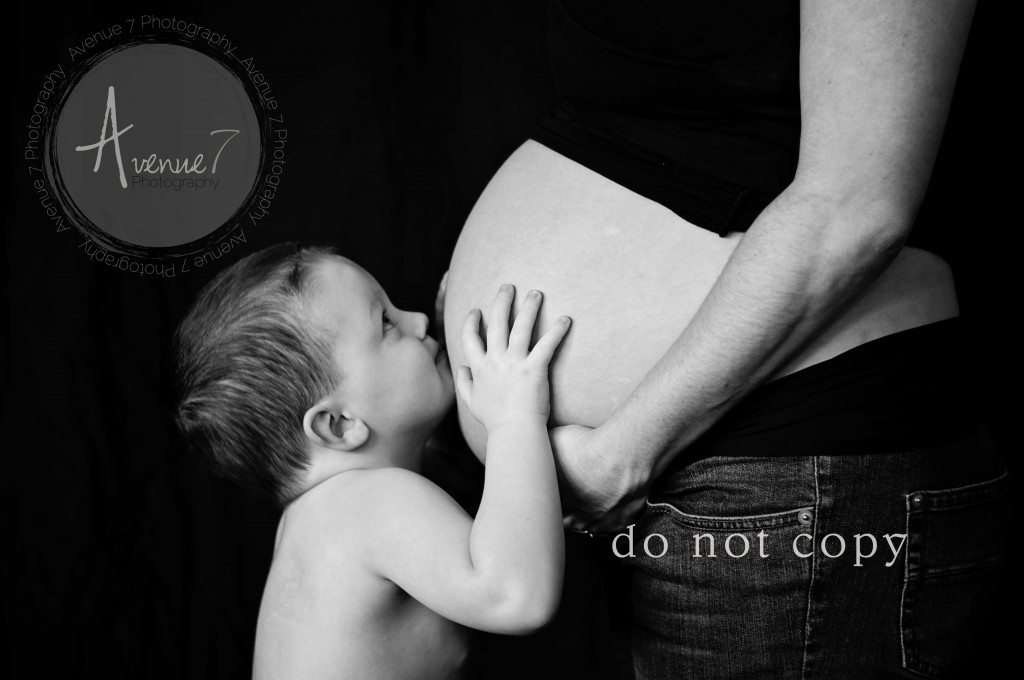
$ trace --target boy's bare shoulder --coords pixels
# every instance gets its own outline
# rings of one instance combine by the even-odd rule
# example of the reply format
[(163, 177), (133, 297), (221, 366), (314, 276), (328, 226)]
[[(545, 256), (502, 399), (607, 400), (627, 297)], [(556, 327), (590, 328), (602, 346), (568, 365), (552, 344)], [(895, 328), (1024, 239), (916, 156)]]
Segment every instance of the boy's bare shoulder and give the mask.
[(443, 532), (468, 532), (473, 520), (453, 498), (433, 482), (415, 472), (400, 468), (390, 467), (347, 471), (325, 481), (296, 500), (286, 513), (284, 533), (292, 536), (285, 543), (312, 559), (327, 563), (359, 561), (372, 570), (378, 569), (396, 553), (408, 548), (411, 539)]
[(326, 481), (310, 492), (321, 491), (320, 498), (317, 502), (334, 506), (341, 504), (356, 503), (362, 506), (379, 502), (385, 503), (408, 492), (419, 493), (444, 492), (431, 481), (416, 472), (397, 467), (382, 467), (378, 468), (348, 470)]
[(410, 471), (396, 468), (349, 470), (327, 479), (290, 502), (281, 519), (275, 549), (275, 559), (285, 563), (295, 558), (330, 569), (341, 567), (351, 568), (371, 557), (370, 550), (382, 531), (401, 522), (401, 515), (408, 511), (401, 496), (415, 495), (432, 482)]
[(381, 468), (350, 470), (328, 479), (296, 499), (289, 510), (292, 521), (304, 525), (307, 531), (315, 534), (337, 536), (365, 533), (379, 528), (410, 513), (416, 513), (436, 503), (455, 503), (448, 494), (430, 480), (414, 472), (401, 468), (388, 467)]

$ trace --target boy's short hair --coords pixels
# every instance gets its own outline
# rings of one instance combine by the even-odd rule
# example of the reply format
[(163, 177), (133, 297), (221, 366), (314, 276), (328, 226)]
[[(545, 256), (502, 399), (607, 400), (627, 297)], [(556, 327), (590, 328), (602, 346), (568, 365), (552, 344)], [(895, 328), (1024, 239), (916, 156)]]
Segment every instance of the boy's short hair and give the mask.
[(328, 248), (298, 243), (285, 243), (250, 254), (217, 275), (202, 291), (175, 333), (173, 350), (178, 394), (175, 417), (189, 444), (221, 474), (259, 488), (273, 495), (282, 506), (297, 495), (297, 482), (308, 465), (308, 443), (302, 428), (304, 412), (337, 387), (339, 379), (328, 336), (313, 324), (307, 308), (311, 265), (337, 253)]

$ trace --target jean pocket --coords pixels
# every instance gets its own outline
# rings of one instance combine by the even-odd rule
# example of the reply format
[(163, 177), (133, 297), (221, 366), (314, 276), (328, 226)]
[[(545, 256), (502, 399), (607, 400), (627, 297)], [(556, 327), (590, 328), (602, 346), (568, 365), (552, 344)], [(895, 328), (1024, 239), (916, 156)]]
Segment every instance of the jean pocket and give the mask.
[[(813, 537), (814, 508), (809, 506), (756, 515), (716, 516), (697, 515), (683, 512), (670, 503), (648, 501), (643, 525), (647, 530), (644, 536), (655, 536), (654, 529), (672, 536), (671, 542), (682, 559), (680, 566), (703, 581), (711, 581), (718, 577), (738, 577), (742, 572), (751, 584), (757, 579), (765, 579), (769, 582), (794, 578), (806, 579), (810, 560), (794, 559), (790, 547), (796, 545), (800, 536)], [(739, 568), (740, 563), (746, 563), (746, 568)], [(773, 587), (766, 582), (765, 587)]]
[(927, 677), (937, 677), (954, 661), (966, 652), (982, 615), (998, 569), (1003, 565), (1007, 477), (1005, 473), (987, 482), (952, 489), (915, 491), (905, 495), (906, 513), (907, 548), (901, 613), (903, 667)]
[(687, 528), (712, 531), (729, 531), (746, 532), (787, 526), (810, 525), (813, 518), (813, 507), (809, 506), (790, 509), (777, 512), (742, 516), (712, 516), (691, 514), (684, 512), (671, 503), (647, 501), (647, 512), (664, 513), (675, 523)]
[(796, 677), (800, 675), (808, 604), (807, 595), (811, 579), (811, 559), (796, 559), (790, 549), (801, 533), (812, 533), (813, 507), (797, 507), (776, 512), (748, 515), (710, 516), (682, 512), (673, 504), (652, 502), (637, 529), (636, 558), (632, 564), (632, 639), (638, 676), (665, 677), (772, 677)]

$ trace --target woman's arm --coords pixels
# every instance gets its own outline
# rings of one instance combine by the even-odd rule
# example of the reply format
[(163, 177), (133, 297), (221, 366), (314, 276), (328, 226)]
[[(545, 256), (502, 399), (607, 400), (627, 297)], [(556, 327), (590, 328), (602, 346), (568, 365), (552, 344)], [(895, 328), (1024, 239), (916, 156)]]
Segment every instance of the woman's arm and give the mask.
[(794, 182), (762, 212), (743, 238), (693, 320), (639, 386), (605, 424), (595, 430), (573, 427), (555, 429), (553, 438), (565, 483), (577, 492), (579, 504), (567, 523), (597, 531), (622, 527), (641, 508), (652, 480), (683, 450), (753, 388), (762, 383), (826, 328), (830, 321), (889, 265), (906, 239), (930, 177), (975, 4), (973, 0), (803, 0), (801, 7), (800, 89), (802, 125), (798, 165)]

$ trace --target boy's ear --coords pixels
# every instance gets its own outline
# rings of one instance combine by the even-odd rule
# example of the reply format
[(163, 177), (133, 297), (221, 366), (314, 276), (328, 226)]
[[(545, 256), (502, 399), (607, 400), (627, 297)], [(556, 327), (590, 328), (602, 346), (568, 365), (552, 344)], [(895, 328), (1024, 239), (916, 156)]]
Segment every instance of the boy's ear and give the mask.
[(328, 448), (344, 451), (353, 451), (364, 445), (369, 437), (369, 429), (364, 421), (348, 413), (336, 403), (329, 400), (325, 400), (308, 409), (304, 416), (303, 425), (307, 437), (316, 444)]

